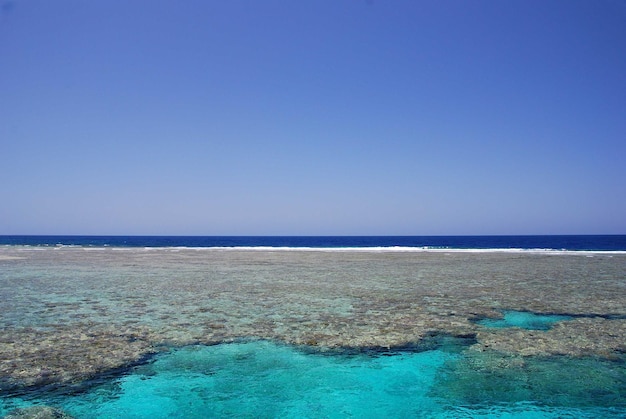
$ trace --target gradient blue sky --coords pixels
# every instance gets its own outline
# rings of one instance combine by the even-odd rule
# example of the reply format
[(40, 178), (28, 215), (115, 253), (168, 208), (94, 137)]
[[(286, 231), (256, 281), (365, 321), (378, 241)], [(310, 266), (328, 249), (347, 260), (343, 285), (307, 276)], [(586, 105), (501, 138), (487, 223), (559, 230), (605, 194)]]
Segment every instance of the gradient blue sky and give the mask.
[(393, 0), (175, 1), (147, 0), (0, 0), (0, 234), (340, 235), (557, 234), (626, 233), (626, 2), (619, 0), (403, 1)]

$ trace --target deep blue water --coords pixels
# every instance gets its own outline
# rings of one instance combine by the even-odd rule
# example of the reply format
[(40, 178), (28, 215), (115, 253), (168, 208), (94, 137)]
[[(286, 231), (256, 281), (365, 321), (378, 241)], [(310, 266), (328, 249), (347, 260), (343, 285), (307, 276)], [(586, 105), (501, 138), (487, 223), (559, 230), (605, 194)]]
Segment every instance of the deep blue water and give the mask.
[(300, 247), (327, 248), (358, 247), (418, 247), (464, 249), (541, 249), (611, 251), (626, 251), (626, 235), (539, 235), (517, 236), (36, 236), (32, 235), (18, 236), (0, 236), (0, 245), (54, 246), (59, 245), (90, 246), (155, 247)]

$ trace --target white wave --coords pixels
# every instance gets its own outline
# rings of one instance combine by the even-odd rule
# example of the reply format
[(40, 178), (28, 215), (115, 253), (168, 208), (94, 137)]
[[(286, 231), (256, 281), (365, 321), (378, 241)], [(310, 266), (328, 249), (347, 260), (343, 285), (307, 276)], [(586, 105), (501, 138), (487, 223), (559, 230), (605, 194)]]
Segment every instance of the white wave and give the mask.
[(580, 250), (537, 248), (454, 248), (423, 246), (419, 247), (403, 246), (342, 247), (270, 246), (218, 246), (204, 247), (176, 246), (150, 247), (94, 246), (62, 245), (58, 246), (13, 246), (9, 245), (4, 248), (20, 248), (24, 250), (73, 250), (80, 249), (86, 251), (117, 251), (136, 252), (167, 251), (171, 252), (190, 251), (221, 251), (298, 252), (379, 253), (472, 253), (476, 254), (489, 253), (534, 254), (557, 255), (626, 255), (626, 250)]
[(357, 253), (451, 253), (495, 253), (552, 254), (556, 255), (565, 254), (581, 254), (598, 255), (602, 254), (613, 255), (626, 255), (626, 251), (582, 250), (554, 249), (544, 248), (452, 248), (433, 247), (425, 246), (421, 247), (399, 246), (346, 247), (314, 247), (266, 246), (228, 246), (194, 247), (179, 246), (175, 247), (146, 247), (145, 250), (152, 250), (163, 249), (173, 251), (188, 250), (205, 251), (209, 250), (226, 251), (254, 251), (277, 252), (334, 252)]

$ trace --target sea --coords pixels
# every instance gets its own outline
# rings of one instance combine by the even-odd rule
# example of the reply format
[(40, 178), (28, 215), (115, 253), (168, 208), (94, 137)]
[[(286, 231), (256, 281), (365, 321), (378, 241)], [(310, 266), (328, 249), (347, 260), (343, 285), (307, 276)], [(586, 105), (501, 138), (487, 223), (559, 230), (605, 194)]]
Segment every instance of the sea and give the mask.
[(591, 251), (626, 251), (626, 235), (555, 235), (441, 236), (57, 236), (39, 236), (35, 235), (21, 236), (0, 236), (0, 245), (43, 246), (80, 246), (91, 247), (106, 246), (129, 247), (261, 247), (284, 248), (391, 248), (404, 247), (416, 249), (505, 249)]
[(0, 418), (559, 418), (626, 418), (626, 235), (500, 236), (229, 236), (30, 236), (0, 236)]

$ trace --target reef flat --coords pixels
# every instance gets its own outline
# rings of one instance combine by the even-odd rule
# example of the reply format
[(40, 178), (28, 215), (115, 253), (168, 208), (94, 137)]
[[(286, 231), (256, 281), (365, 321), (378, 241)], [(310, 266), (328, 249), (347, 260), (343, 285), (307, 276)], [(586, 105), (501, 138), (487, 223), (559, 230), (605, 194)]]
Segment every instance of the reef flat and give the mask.
[[(74, 385), (137, 363), (167, 348), (196, 344), (214, 344), (245, 339), (263, 339), (327, 350), (408, 347), (438, 336), (462, 337), (472, 342), (469, 350), (479, 356), (495, 352), (519, 359), (530, 356), (550, 356), (622, 358), (626, 350), (626, 255), (622, 253), (442, 252), (199, 249), (183, 248), (133, 248), (33, 247), (7, 246), (0, 249), (0, 389), (9, 393), (42, 386)], [(530, 330), (518, 327), (492, 328), (480, 324), (479, 319), (503, 317), (503, 310), (572, 316), (545, 330)]]

